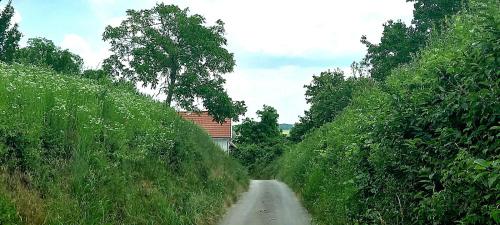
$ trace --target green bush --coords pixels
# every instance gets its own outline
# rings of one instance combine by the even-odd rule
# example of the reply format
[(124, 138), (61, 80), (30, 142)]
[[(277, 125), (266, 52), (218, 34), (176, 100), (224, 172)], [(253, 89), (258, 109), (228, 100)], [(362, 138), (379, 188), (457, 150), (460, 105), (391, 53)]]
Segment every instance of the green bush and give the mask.
[[(35, 67), (20, 65), (9, 66), (1, 64), (0, 72), (0, 182), (5, 184), (23, 222), (32, 224), (39, 220), (51, 224), (214, 224), (222, 213), (224, 208), (247, 184), (246, 170), (220, 150), (206, 133), (195, 125), (180, 118), (175, 111), (147, 97), (131, 91), (127, 86), (110, 83), (99, 85), (98, 81), (59, 74)], [(25, 193), (40, 201), (40, 205), (33, 210), (26, 208), (27, 202), (31, 202)]]
[(499, 180), (500, 168), (500, 127), (500, 78), (497, 68), (500, 62), (499, 1), (471, 1), (470, 8), (454, 17), (449, 24), (449, 30), (431, 40), (427, 47), (423, 49), (413, 62), (394, 70), (385, 83), (355, 93), (352, 103), (333, 121), (309, 135), (299, 144), (285, 155), (281, 162), (280, 176), (298, 192), (319, 224), (499, 224), (500, 184)]

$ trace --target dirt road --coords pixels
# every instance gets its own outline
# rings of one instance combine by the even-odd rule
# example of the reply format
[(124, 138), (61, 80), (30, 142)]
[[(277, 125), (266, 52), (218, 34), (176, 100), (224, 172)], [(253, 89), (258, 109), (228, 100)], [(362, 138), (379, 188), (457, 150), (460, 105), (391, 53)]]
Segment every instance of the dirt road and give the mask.
[(243, 194), (241, 198), (228, 212), (220, 224), (221, 225), (310, 225), (310, 218), (306, 210), (302, 207), (292, 191), (284, 184), (275, 180), (253, 180), (251, 182), (249, 191)]

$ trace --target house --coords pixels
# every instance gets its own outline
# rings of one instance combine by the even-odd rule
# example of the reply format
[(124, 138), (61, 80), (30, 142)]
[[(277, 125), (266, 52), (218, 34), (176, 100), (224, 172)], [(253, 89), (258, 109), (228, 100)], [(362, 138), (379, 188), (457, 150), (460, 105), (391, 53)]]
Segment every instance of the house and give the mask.
[(232, 141), (232, 120), (228, 119), (223, 123), (221, 124), (214, 121), (213, 117), (209, 115), (207, 111), (201, 112), (179, 112), (179, 115), (185, 119), (193, 122), (203, 128), (212, 138), (214, 142), (218, 145), (227, 153), (229, 153), (231, 148), (235, 147)]

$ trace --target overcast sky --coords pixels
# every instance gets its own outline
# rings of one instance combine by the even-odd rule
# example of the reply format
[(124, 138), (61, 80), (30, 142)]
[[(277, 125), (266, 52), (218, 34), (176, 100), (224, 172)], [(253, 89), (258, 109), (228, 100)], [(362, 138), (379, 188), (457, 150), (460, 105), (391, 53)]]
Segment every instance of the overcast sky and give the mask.
[[(367, 35), (370, 41), (378, 42), (382, 31), (382, 24), (389, 19), (400, 19), (406, 22), (411, 20), (413, 6), (404, 0), (190, 0), (163, 1), (190, 8), (191, 12), (205, 16), (210, 26), (218, 19), (222, 19), (226, 25), (228, 49), (235, 54), (237, 66), (233, 73), (226, 75), (227, 82), (226, 87), (233, 100), (245, 100), (248, 107), (247, 116), (253, 117), (256, 111), (265, 104), (273, 106), (279, 111), (281, 123), (295, 123), (308, 107), (304, 99), (304, 85), (310, 82), (312, 76), (328, 69), (341, 68), (346, 70), (353, 61), (359, 61), (367, 51), (359, 40), (362, 35)], [(137, 9), (150, 8), (158, 1), (154, 0), (13, 0), (16, 11), (15, 20), (19, 22), (21, 31), (24, 35), (22, 43), (32, 37), (46, 37), (62, 47), (67, 48), (83, 57), (87, 67), (98, 68), (101, 61), (109, 55), (107, 44), (102, 41), (102, 33), (106, 25), (117, 25), (124, 18), (126, 9)]]

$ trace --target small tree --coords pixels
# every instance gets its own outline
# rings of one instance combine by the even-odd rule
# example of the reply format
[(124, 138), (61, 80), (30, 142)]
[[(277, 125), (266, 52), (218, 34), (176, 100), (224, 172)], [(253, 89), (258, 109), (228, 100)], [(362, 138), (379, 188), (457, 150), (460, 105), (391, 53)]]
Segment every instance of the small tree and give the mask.
[(58, 47), (50, 40), (43, 38), (33, 38), (28, 40), (28, 46), (24, 48), (19, 49), (16, 53), (15, 57), (17, 62), (41, 66), (46, 66), (51, 68), (55, 71), (60, 73), (79, 74), (82, 72), (83, 63), (83, 59), (79, 56), (73, 53), (66, 49), (62, 49)]
[(12, 19), (14, 15), (14, 9), (10, 0), (6, 6), (0, 14), (0, 60), (9, 63), (13, 61), (15, 53), (18, 48), (18, 44), (21, 38), (22, 34), (18, 30), (18, 25), (16, 24), (12, 25)]
[(188, 9), (181, 9), (174, 5), (157, 4), (154, 8), (143, 10), (128, 10), (126, 19), (117, 27), (108, 26), (103, 35), (103, 39), (111, 44), (111, 50), (114, 54), (104, 62), (105, 67), (112, 74), (121, 78), (136, 81), (141, 81), (145, 86), (149, 85), (153, 88), (158, 89), (166, 95), (165, 105), (171, 106), (174, 102), (179, 106), (187, 110), (197, 111), (198, 107), (197, 100), (203, 100), (203, 105), (218, 122), (222, 122), (227, 118), (236, 119), (246, 111), (244, 102), (234, 101), (228, 96), (223, 87), (225, 80), (221, 75), (232, 71), (235, 64), (232, 54), (225, 49), (227, 42), (224, 36), (225, 31), (223, 22), (219, 20), (212, 26), (206, 26), (204, 17), (198, 14), (190, 15)]
[(248, 168), (251, 175), (255, 178), (264, 178), (269, 179), (273, 172), (272, 165), (277, 158), (282, 155), (286, 147), (286, 140), (279, 127), (278, 121), (279, 115), (276, 109), (270, 106), (264, 105), (262, 110), (258, 110), (257, 114), (261, 121), (256, 121), (249, 118), (244, 119), (243, 122), (235, 127), (236, 136), (235, 140), (237, 147), (239, 148), (232, 152), (232, 155)]
[(270, 106), (264, 105), (262, 110), (258, 110), (256, 113), (260, 120), (261, 121), (256, 121), (250, 118), (245, 118), (240, 125), (235, 126), (235, 131), (237, 135), (235, 139), (237, 144), (260, 144), (268, 142), (271, 140), (282, 137), (278, 122), (279, 115), (277, 111), (274, 107)]

